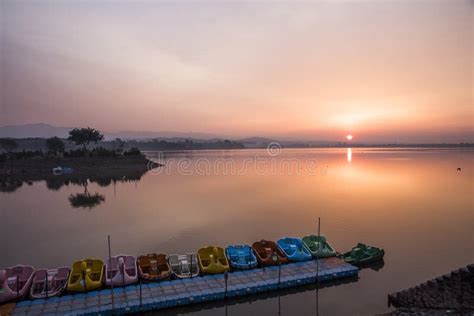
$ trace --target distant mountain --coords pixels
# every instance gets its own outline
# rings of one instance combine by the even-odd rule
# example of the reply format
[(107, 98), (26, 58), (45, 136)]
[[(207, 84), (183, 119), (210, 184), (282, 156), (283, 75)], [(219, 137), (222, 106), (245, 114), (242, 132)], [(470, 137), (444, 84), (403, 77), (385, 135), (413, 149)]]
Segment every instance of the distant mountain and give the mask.
[(187, 139), (209, 139), (218, 138), (216, 135), (204, 133), (186, 132), (179, 132), (163, 131), (159, 132), (145, 131), (121, 131), (117, 132), (104, 132), (105, 138), (110, 139), (116, 138), (129, 139), (135, 139), (139, 140), (159, 138), (160, 139), (167, 139), (173, 141)]
[(269, 143), (275, 142), (279, 142), (277, 141), (272, 139), (261, 137), (247, 137), (249, 138), (245, 138), (237, 140), (237, 141), (241, 143), (247, 148), (262, 148), (267, 147)]
[[(436, 147), (438, 144), (431, 143), (427, 144), (421, 143), (395, 143), (391, 142), (387, 143), (378, 143), (374, 141), (363, 143), (351, 142), (350, 144), (346, 142), (317, 140), (302, 140), (294, 138), (290, 138), (280, 137), (277, 139), (262, 137), (249, 137), (240, 139), (232, 139), (242, 144), (247, 148), (266, 148), (270, 143), (275, 142), (279, 143), (283, 147), (288, 148), (295, 147), (299, 148), (314, 147), (345, 147), (349, 146), (353, 147), (382, 146), (380, 147), (424, 146)], [(102, 131), (106, 141), (118, 138), (125, 140), (147, 141), (153, 139), (164, 140), (170, 142), (181, 142), (187, 139), (197, 143), (217, 142), (222, 141), (227, 138), (218, 135), (205, 133), (161, 131), (157, 132), (147, 131), (126, 131), (112, 132)], [(74, 127), (58, 127), (43, 123), (33, 124), (0, 126), (0, 137), (25, 138), (47, 138), (55, 136), (62, 138), (67, 138), (69, 132)], [(467, 140), (463, 142), (437, 143), (443, 146), (449, 144), (455, 146), (458, 144), (465, 146), (472, 147), (472, 141)]]
[[(67, 138), (69, 131), (73, 129), (73, 127), (58, 127), (43, 123), (38, 123), (36, 124), (14, 125), (4, 126), (0, 126), (0, 137), (25, 138), (47, 138), (55, 136), (62, 138)], [(129, 140), (133, 139), (140, 140), (151, 139), (155, 138), (164, 139), (175, 141), (183, 140), (187, 138), (192, 139), (221, 139), (217, 136), (212, 134), (188, 132), (179, 132), (163, 131), (159, 132), (143, 131), (128, 131), (110, 132), (102, 131), (106, 140), (118, 138), (121, 138), (125, 140)]]
[(42, 123), (36, 124), (15, 125), (3, 126), (0, 127), (0, 137), (24, 138), (33, 137), (43, 138), (47, 138), (55, 136), (65, 138), (68, 136), (68, 132), (73, 128), (63, 127), (57, 127)]
[(295, 139), (281, 138), (276, 139), (261, 137), (247, 137), (249, 138), (238, 139), (237, 141), (243, 144), (247, 148), (263, 148), (267, 147), (271, 143), (278, 143), (280, 146), (289, 148), (293, 147), (297, 147), (302, 148), (314, 146), (328, 146), (336, 144), (335, 142), (325, 141), (307, 141)]

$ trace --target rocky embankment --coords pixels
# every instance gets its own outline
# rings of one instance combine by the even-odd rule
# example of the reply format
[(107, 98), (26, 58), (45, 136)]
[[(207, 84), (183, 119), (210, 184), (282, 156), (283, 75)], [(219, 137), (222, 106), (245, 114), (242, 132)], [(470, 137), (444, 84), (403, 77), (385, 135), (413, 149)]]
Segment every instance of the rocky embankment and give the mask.
[[(388, 298), (389, 304), (399, 309), (398, 314), (410, 313), (410, 311), (420, 313), (459, 313), (469, 315), (474, 314), (474, 263), (444, 275), (420, 284), (414, 287), (396, 293), (390, 294)], [(393, 315), (398, 315), (396, 311)]]

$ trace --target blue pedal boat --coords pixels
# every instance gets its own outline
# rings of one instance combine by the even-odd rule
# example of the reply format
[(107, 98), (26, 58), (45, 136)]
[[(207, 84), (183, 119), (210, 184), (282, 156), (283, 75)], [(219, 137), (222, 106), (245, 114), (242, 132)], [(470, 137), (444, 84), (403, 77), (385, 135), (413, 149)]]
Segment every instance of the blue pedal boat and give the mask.
[(312, 256), (308, 249), (304, 246), (301, 239), (289, 237), (278, 239), (277, 244), (278, 246), (288, 258), (291, 261), (304, 261), (311, 260)]
[(253, 268), (257, 266), (257, 259), (250, 246), (246, 245), (231, 245), (226, 248), (226, 255), (232, 268), (241, 270), (245, 269), (249, 269)]

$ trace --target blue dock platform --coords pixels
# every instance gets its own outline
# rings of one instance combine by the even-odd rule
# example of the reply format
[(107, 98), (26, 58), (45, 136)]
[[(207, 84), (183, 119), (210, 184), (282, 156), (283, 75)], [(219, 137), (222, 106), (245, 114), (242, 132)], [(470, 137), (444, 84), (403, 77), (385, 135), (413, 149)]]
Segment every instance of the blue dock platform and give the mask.
[(12, 315), (113, 315), (144, 312), (202, 303), (244, 296), (304, 285), (316, 283), (316, 269), (319, 265), (318, 280), (322, 282), (357, 276), (358, 268), (346, 263), (340, 259), (334, 257), (320, 259), (317, 265), (316, 260), (292, 263), (281, 265), (281, 271), (275, 266), (228, 273), (227, 286), (224, 274), (208, 275), (188, 279), (146, 283), (111, 289), (106, 289), (76, 294), (69, 294), (48, 299), (28, 300), (19, 302), (12, 307)]

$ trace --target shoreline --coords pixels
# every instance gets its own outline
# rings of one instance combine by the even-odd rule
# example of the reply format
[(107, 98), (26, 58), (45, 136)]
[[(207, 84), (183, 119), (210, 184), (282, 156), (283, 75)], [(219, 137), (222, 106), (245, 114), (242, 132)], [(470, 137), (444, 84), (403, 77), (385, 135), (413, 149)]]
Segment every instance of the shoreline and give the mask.
[[(108, 178), (118, 180), (125, 178), (134, 178), (138, 179), (149, 170), (162, 166), (164, 165), (151, 161), (144, 156), (115, 157), (85, 157), (63, 158), (35, 158), (7, 160), (0, 164), (0, 183), (29, 182), (46, 180), (47, 181), (63, 181), (92, 178), (93, 179), (101, 179)], [(68, 174), (54, 175), (52, 169), (59, 166), (72, 168), (73, 172)]]

